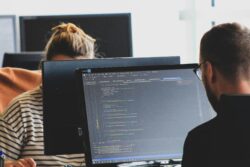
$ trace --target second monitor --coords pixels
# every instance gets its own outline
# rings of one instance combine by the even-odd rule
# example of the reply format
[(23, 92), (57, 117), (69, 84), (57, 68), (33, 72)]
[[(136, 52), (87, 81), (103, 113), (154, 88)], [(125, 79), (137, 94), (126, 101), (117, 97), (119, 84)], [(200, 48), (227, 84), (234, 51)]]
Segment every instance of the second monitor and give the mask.
[(21, 49), (23, 51), (40, 51), (44, 50), (45, 46), (50, 35), (51, 28), (63, 22), (71, 22), (82, 28), (85, 32), (91, 36), (96, 39), (97, 48), (97, 52), (100, 56), (105, 57), (132, 57), (132, 42), (131, 19), (131, 15), (128, 13), (115, 13), (113, 14), (97, 14), (75, 15), (60, 15), (38, 16), (21, 16), (19, 22), (20, 20), (20, 27)]
[(75, 70), (81, 68), (93, 68), (116, 67), (124, 67), (153, 65), (176, 64), (180, 63), (180, 56), (174, 56), (170, 57), (163, 57), (141, 58), (112, 58), (102, 59), (84, 60), (62, 61), (47, 61), (43, 62), (42, 67), (43, 85), (44, 117), (44, 126), (45, 154), (58, 154), (79, 153), (84, 152), (83, 144), (83, 140), (82, 136), (79, 136), (79, 131), (83, 127), (83, 123), (82, 114), (78, 110), (78, 106), (77, 102), (78, 98), (78, 91), (76, 87), (77, 81), (75, 74)]

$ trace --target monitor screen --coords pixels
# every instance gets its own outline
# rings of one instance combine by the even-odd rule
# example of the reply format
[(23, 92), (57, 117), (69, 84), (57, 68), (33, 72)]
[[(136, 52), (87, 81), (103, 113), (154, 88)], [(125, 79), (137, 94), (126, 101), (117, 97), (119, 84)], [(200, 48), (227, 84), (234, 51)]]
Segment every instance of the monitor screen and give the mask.
[(85, 132), (87, 166), (100, 167), (111, 166), (126, 162), (141, 161), (164, 160), (173, 159), (182, 157), (183, 146), (187, 133), (196, 126), (216, 116), (206, 97), (204, 89), (201, 82), (192, 71), (197, 65), (191, 65), (153, 66), (135, 67), (94, 69), (88, 68), (81, 70), (82, 89), (81, 103), (84, 114), (86, 128)]
[(17, 53), (6, 53), (4, 54), (2, 67), (13, 67), (22, 68), (30, 70), (38, 70), (39, 68), (40, 61), (41, 61), (43, 57), (43, 53), (41, 52), (21, 52)]
[(43, 51), (48, 40), (51, 34), (50, 33), (51, 28), (63, 22), (67, 23), (71, 22), (82, 28), (85, 32), (91, 36), (96, 39), (97, 56), (98, 54), (102, 57), (132, 57), (132, 43), (131, 20), (131, 15), (128, 13), (121, 13), (117, 14), (103, 14), (81, 15), (69, 15), (35, 16), (20, 16), (20, 27), (21, 49), (23, 51)]
[(152, 65), (175, 64), (180, 64), (180, 56), (173, 56), (171, 57), (164, 57), (142, 58), (111, 58), (101, 59), (83, 60), (61, 61), (47, 61), (43, 62), (42, 66), (43, 88), (43, 93), (44, 121), (44, 131), (45, 149), (45, 153), (51, 155), (60, 154), (79, 153), (84, 152), (83, 143), (83, 136), (79, 136), (79, 128), (81, 129), (83, 126), (83, 122), (82, 113), (78, 109), (77, 97), (78, 91), (77, 87), (78, 82), (75, 76), (75, 70), (81, 68), (87, 68), (118, 67)]

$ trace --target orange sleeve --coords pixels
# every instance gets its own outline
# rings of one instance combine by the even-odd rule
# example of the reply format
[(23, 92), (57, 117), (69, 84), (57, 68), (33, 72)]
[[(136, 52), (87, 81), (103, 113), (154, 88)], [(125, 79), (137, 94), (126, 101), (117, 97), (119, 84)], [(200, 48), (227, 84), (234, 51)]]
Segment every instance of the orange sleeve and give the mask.
[(41, 72), (40, 70), (34, 71), (18, 68), (4, 67), (6, 68), (0, 68), (0, 113), (4, 111), (8, 104), (13, 98), (22, 93), (29, 90), (33, 89), (41, 84)]

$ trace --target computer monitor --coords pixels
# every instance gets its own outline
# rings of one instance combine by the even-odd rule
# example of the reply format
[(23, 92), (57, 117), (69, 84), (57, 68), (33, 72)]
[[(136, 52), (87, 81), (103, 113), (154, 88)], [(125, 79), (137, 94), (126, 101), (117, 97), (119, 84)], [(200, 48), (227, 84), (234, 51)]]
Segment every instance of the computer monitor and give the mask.
[(108, 68), (86, 68), (82, 70), (80, 75), (82, 88), (79, 92), (81, 108), (84, 115), (85, 131), (85, 149), (86, 165), (90, 167), (112, 167), (124, 163), (138, 161), (154, 161), (174, 159), (182, 157), (183, 145), (188, 131), (214, 117), (215, 114), (207, 99), (202, 83), (196, 76), (193, 71), (197, 64), (190, 64), (186, 65), (174, 65), (152, 66)]
[(39, 65), (41, 60), (42, 60), (43, 54), (42, 52), (21, 52), (17, 53), (4, 53), (3, 62), (2, 67), (13, 67), (22, 68), (30, 70), (35, 70), (39, 69)]
[(110, 58), (102, 59), (82, 60), (60, 61), (47, 61), (43, 62), (42, 66), (43, 88), (43, 93), (44, 121), (44, 131), (45, 149), (45, 153), (49, 155), (61, 154), (80, 153), (84, 152), (83, 141), (83, 136), (79, 136), (79, 132), (83, 126), (83, 122), (82, 113), (78, 109), (77, 101), (78, 101), (77, 93), (78, 91), (76, 86), (77, 84), (77, 80), (75, 76), (75, 70), (81, 68), (108, 67), (115, 67), (138, 66), (152, 65), (173, 64), (180, 64), (180, 56), (173, 56), (171, 57), (163, 57), (141, 58)]
[(19, 20), (20, 20), (20, 27), (21, 49), (23, 51), (40, 51), (44, 50), (47, 41), (51, 34), (50, 33), (51, 28), (57, 25), (62, 22), (71, 22), (82, 28), (85, 32), (91, 36), (96, 39), (97, 48), (97, 52), (99, 56), (106, 57), (132, 57), (132, 40), (131, 21), (131, 17), (130, 13), (115, 13), (113, 14), (97, 14), (75, 15), (60, 15), (38, 16), (21, 16)]

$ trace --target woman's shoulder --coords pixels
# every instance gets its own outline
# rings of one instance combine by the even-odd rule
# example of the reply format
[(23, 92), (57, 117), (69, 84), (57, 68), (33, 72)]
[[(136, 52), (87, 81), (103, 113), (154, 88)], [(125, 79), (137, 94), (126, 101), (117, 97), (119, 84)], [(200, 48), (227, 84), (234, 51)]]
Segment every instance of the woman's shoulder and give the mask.
[(38, 110), (42, 110), (42, 91), (40, 86), (32, 90), (28, 91), (21, 94), (14, 98), (9, 104), (6, 108), (2, 115), (5, 116), (10, 115), (8, 114), (12, 113), (20, 112), (27, 109)]

